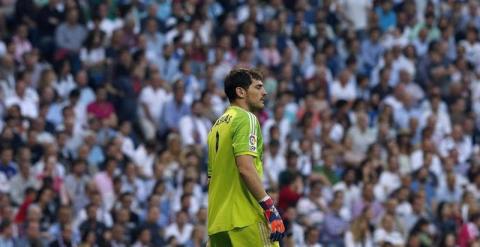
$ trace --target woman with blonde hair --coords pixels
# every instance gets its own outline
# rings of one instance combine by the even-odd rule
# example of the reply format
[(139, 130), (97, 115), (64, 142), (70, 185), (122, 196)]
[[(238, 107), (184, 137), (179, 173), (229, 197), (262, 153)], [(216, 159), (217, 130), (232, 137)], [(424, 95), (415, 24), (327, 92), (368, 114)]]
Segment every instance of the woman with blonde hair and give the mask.
[(345, 247), (373, 247), (374, 245), (371, 229), (370, 222), (373, 216), (373, 212), (369, 206), (366, 206), (363, 210), (362, 214), (357, 217), (352, 223), (350, 229), (346, 232), (345, 237)]

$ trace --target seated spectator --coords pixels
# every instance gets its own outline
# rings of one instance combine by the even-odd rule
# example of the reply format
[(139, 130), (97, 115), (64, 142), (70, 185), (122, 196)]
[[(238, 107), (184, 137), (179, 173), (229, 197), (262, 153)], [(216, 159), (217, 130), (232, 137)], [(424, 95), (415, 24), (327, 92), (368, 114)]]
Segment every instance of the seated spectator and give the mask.
[(394, 227), (394, 223), (393, 218), (391, 215), (385, 215), (382, 220), (380, 228), (377, 228), (374, 233), (374, 240), (377, 245), (380, 245), (389, 244), (393, 246), (402, 246), (405, 244), (405, 240), (401, 234), (401, 233), (397, 231)]
[(343, 202), (339, 197), (330, 203), (329, 207), (330, 211), (326, 214), (322, 228), (320, 237), (321, 243), (326, 245), (329, 244), (335, 244), (339, 245), (343, 243), (344, 235), (348, 229), (349, 226), (348, 221), (343, 218), (340, 214), (340, 210)]
[(374, 246), (372, 228), (370, 221), (372, 220), (372, 212), (370, 207), (366, 207), (363, 211), (361, 215), (352, 221), (350, 229), (346, 232), (345, 237), (345, 247), (368, 246)]
[(107, 119), (114, 117), (115, 113), (115, 110), (112, 103), (110, 103), (107, 99), (107, 92), (106, 88), (98, 88), (96, 92), (96, 98), (94, 102), (90, 103), (87, 107), (87, 112), (90, 117), (94, 117), (100, 120)]

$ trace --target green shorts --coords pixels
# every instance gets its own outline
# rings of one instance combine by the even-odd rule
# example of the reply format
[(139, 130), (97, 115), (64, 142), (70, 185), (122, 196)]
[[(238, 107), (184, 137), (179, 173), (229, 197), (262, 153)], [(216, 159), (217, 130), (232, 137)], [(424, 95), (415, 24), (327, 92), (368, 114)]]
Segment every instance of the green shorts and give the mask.
[(217, 233), (209, 236), (209, 244), (206, 246), (213, 247), (279, 247), (279, 242), (273, 242), (269, 239), (270, 235), (270, 230), (264, 222), (260, 222), (244, 227), (240, 228), (236, 228), (230, 231), (222, 232)]

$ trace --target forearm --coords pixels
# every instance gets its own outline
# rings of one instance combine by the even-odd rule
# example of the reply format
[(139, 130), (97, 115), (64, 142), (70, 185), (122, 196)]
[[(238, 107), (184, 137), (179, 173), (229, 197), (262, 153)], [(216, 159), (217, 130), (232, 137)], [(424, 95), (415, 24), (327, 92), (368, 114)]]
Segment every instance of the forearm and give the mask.
[(244, 182), (248, 189), (256, 199), (258, 201), (262, 200), (267, 195), (264, 188), (260, 178), (254, 169), (243, 169), (245, 170), (239, 172)]
[(267, 195), (263, 186), (263, 184), (253, 164), (253, 157), (248, 155), (243, 155), (236, 157), (236, 160), (239, 172), (242, 179), (245, 184), (250, 192), (256, 199), (258, 201), (262, 200)]

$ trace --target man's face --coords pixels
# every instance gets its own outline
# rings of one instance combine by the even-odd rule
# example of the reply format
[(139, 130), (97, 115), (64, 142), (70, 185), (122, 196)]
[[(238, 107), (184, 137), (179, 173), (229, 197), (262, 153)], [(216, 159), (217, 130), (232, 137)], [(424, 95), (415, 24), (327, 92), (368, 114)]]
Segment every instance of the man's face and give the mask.
[(200, 117), (201, 116), (203, 112), (202, 113), (202, 108), (203, 108), (201, 103), (199, 102), (195, 102), (195, 104), (193, 105), (191, 110), (193, 115)]
[(2, 157), (2, 162), (6, 163), (11, 161), (13, 157), (13, 151), (11, 149), (7, 149), (3, 151), (2, 155), (1, 159)]
[(27, 230), (27, 234), (29, 239), (34, 239), (38, 238), (40, 233), (39, 229), (39, 225), (38, 222), (31, 222), (28, 227)]
[(71, 240), (72, 238), (72, 226), (70, 225), (66, 225), (62, 232), (62, 235), (65, 240)]
[(263, 109), (265, 105), (264, 104), (265, 97), (267, 94), (262, 81), (257, 80), (253, 80), (252, 84), (251, 84), (247, 90), (246, 99), (248, 107), (249, 105), (250, 110), (259, 110)]

